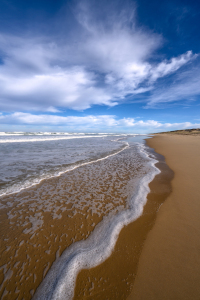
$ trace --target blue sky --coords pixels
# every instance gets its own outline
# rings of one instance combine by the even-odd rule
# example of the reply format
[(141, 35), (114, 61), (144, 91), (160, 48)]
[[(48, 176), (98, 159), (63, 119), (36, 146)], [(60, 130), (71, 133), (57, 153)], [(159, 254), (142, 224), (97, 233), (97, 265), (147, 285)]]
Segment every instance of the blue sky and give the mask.
[(140, 133), (156, 132), (187, 128), (200, 127), (200, 1), (172, 0), (105, 1), (87, 0), (77, 1), (33, 0), (1, 0), (0, 7), (0, 131), (59, 131), (82, 132), (117, 132)]

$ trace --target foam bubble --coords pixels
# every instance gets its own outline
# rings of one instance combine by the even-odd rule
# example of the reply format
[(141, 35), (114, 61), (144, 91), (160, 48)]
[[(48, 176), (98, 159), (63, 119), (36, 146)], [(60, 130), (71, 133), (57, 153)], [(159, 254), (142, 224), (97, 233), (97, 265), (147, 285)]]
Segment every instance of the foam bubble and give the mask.
[(123, 227), (138, 218), (142, 214), (144, 206), (147, 200), (147, 195), (149, 191), (149, 187), (148, 185), (159, 172), (155, 165), (157, 160), (149, 156), (145, 145), (138, 144), (141, 155), (148, 159), (148, 164), (150, 171), (142, 178), (138, 184), (138, 187), (134, 194), (130, 200), (129, 209), (120, 212), (114, 216), (107, 216), (94, 230), (87, 240), (80, 241), (73, 244), (63, 252), (60, 258), (55, 261), (45, 278), (37, 290), (33, 298), (35, 300), (52, 300), (56, 299), (59, 300), (63, 299), (68, 300), (73, 298), (76, 279), (78, 274), (81, 269), (94, 267), (100, 264), (110, 256), (113, 250), (120, 232)]
[(26, 189), (38, 184), (43, 180), (48, 179), (53, 177), (57, 177), (63, 174), (73, 170), (79, 167), (83, 166), (97, 162), (104, 160), (117, 154), (123, 151), (129, 147), (129, 143), (124, 141), (119, 141), (119, 139), (115, 140), (112, 141), (114, 142), (122, 143), (124, 146), (118, 150), (117, 150), (103, 157), (97, 159), (93, 159), (89, 161), (82, 163), (76, 163), (68, 167), (56, 172), (52, 174), (45, 174), (38, 178), (32, 179), (31, 181), (27, 180), (26, 181), (23, 185), (19, 184), (15, 184), (11, 187), (4, 189), (1, 190), (0, 195), (1, 196), (7, 195), (19, 192), (24, 189)]
[(31, 136), (28, 138), (21, 138), (13, 139), (15, 138), (7, 139), (2, 139), (1, 138), (0, 143), (12, 143), (35, 142), (48, 141), (63, 140), (74, 139), (89, 138), (106, 137), (106, 135), (100, 135), (88, 136), (86, 135), (82, 136), (76, 135), (78, 136), (75, 135), (71, 136), (56, 136), (52, 137), (46, 136), (42, 137), (32, 138), (32, 136)]
[[(53, 132), (55, 133), (47, 132), (30, 133), (18, 132), (10, 132), (12, 133), (4, 132), (0, 132), (0, 136), (3, 137), (10, 137), (8, 138), (2, 138), (0, 139), (0, 143), (9, 143), (28, 142), (49, 141), (62, 140), (73, 139), (88, 138), (92, 138), (112, 136), (124, 136), (122, 137), (128, 136), (128, 134), (124, 134), (96, 133), (69, 133), (65, 133)], [(135, 136), (137, 134), (131, 134), (131, 136)]]

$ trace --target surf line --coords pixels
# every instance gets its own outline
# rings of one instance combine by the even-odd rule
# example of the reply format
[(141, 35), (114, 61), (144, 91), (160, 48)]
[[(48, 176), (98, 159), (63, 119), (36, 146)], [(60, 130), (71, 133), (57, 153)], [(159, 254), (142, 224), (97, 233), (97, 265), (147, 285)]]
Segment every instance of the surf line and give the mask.
[(127, 210), (119, 212), (117, 215), (104, 217), (104, 219), (96, 226), (94, 230), (86, 240), (79, 241), (69, 246), (62, 254), (59, 259), (55, 261), (35, 293), (32, 300), (69, 300), (73, 299), (76, 280), (78, 273), (83, 269), (88, 269), (97, 266), (106, 260), (111, 254), (114, 249), (117, 240), (120, 232), (123, 227), (136, 220), (142, 214), (144, 205), (146, 204), (148, 192), (150, 191), (149, 184), (160, 171), (155, 165), (158, 161), (154, 158), (151, 157), (145, 149), (146, 146), (141, 145), (139, 148), (142, 155), (148, 158), (148, 164), (151, 168), (151, 171), (146, 174), (138, 183), (137, 189), (130, 199), (130, 204)]
[(75, 166), (68, 168), (65, 170), (55, 173), (52, 175), (47, 176), (44, 178), (40, 178), (36, 179), (31, 182), (25, 182), (23, 186), (20, 187), (15, 189), (16, 190), (7, 191), (0, 193), (0, 197), (9, 195), (13, 194), (18, 193), (23, 190), (28, 189), (36, 185), (41, 183), (44, 179), (45, 180), (55, 177), (58, 177), (73, 170), (86, 165), (98, 162), (104, 160), (108, 158), (116, 155), (128, 148), (130, 147), (129, 143), (124, 141), (125, 142), (120, 141), (116, 140), (111, 140), (114, 142), (122, 143), (126, 145), (121, 149), (118, 151), (106, 156), (105, 157), (94, 160), (80, 164), (76, 164)]
[(35, 142), (48, 141), (65, 140), (72, 139), (89, 138), (93, 138), (104, 137), (108, 137), (105, 135), (97, 136), (97, 135), (95, 136), (71, 136), (59, 137), (41, 138), (23, 139), (19, 140), (21, 139), (14, 139), (16, 140), (9, 139), (1, 140), (0, 138), (0, 143), (13, 143), (30, 142)]

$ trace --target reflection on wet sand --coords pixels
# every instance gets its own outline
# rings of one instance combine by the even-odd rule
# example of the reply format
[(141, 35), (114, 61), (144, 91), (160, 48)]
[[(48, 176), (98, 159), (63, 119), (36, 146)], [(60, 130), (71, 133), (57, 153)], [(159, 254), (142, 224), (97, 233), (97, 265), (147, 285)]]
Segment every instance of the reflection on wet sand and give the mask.
[(129, 198), (140, 177), (144, 175), (145, 171), (145, 166), (144, 159), (136, 154), (133, 149), (129, 148), (118, 154), (105, 160), (78, 168), (59, 177), (41, 182), (38, 186), (23, 191), (17, 194), (10, 195), (1, 199), (1, 248), (2, 253), (1, 258), (2, 264), (0, 272), (2, 282), (1, 287), (1, 295), (2, 299), (30, 299), (34, 294), (36, 289), (47, 273), (52, 264), (61, 254), (66, 247), (78, 240), (86, 239), (94, 228), (96, 224), (100, 222), (104, 215), (113, 214), (127, 207)]

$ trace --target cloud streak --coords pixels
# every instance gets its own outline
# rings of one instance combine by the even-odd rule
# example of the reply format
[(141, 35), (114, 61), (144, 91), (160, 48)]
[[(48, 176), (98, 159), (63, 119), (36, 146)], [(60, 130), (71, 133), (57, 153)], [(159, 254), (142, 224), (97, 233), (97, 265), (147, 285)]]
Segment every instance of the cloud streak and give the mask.
[[(5, 112), (18, 111), (47, 111), (55, 112), (69, 108), (76, 110), (84, 110), (94, 105), (100, 105), (113, 106), (126, 100), (127, 96), (141, 94), (153, 90), (155, 84), (158, 79), (173, 73), (196, 57), (191, 51), (176, 57), (158, 62), (149, 63), (158, 48), (162, 46), (162, 37), (138, 27), (135, 20), (135, 9), (129, 10), (127, 8), (120, 13), (114, 13), (102, 21), (95, 11), (83, 0), (75, 10), (76, 21), (80, 27), (58, 40), (48, 36), (31, 37), (0, 34), (0, 51), (3, 62), (0, 66), (0, 96), (1, 102), (0, 109)], [(160, 102), (158, 97), (150, 101), (150, 106), (154, 101)]]
[(167, 104), (175, 102), (181, 101), (184, 106), (185, 104), (186, 103), (193, 102), (198, 99), (198, 97), (200, 94), (200, 77), (199, 68), (197, 64), (197, 67), (194, 67), (187, 71), (183, 72), (176, 77), (176, 80), (171, 83), (168, 83), (168, 84), (158, 88), (154, 91), (152, 93), (148, 100), (148, 102), (146, 106), (146, 108), (155, 108), (160, 107), (161, 104), (165, 105), (167, 102)]
[(164, 123), (154, 120), (137, 120), (133, 118), (122, 118), (120, 119), (113, 115), (98, 115), (96, 116), (92, 115), (80, 117), (75, 116), (71, 116), (63, 117), (65, 116), (45, 115), (47, 114), (36, 115), (29, 113), (20, 112), (16, 112), (12, 114), (0, 115), (0, 124), (21, 125), (60, 126), (66, 131), (68, 129), (72, 130), (73, 129), (86, 132), (89, 130), (92, 132), (94, 132), (100, 129), (105, 130), (103, 129), (109, 130), (112, 132), (128, 131), (133, 133), (139, 130), (146, 133), (151, 132), (167, 131), (168, 130), (181, 129), (199, 127), (200, 123), (192, 123), (188, 122), (176, 123)]

